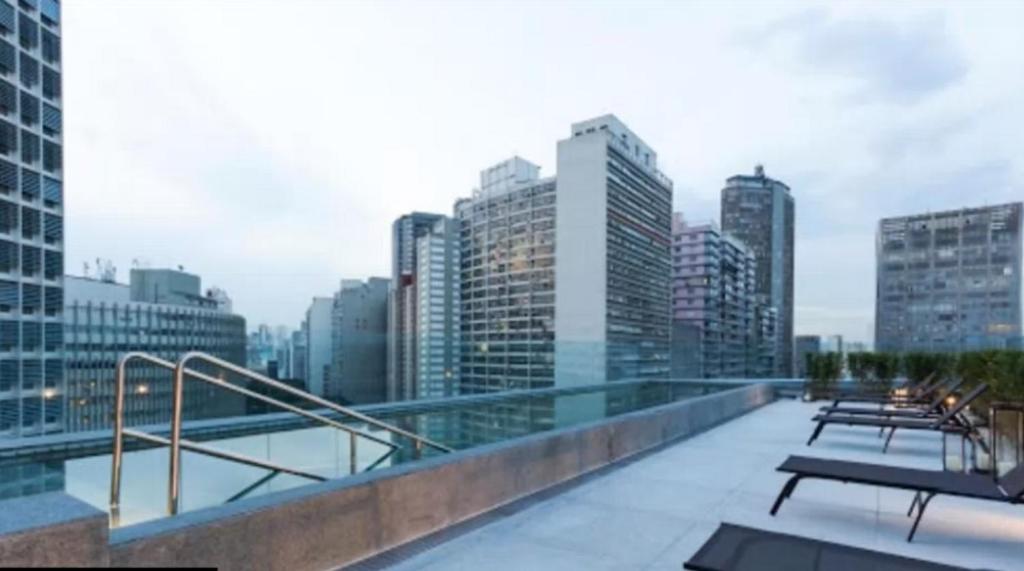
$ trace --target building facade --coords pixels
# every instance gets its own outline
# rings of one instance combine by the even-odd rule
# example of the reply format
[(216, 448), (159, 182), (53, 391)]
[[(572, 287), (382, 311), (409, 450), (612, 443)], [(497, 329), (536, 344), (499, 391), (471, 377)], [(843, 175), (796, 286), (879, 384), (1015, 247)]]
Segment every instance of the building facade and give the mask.
[(459, 222), (453, 218), (445, 217), (438, 220), (429, 232), (417, 239), (417, 264), (415, 278), (417, 302), (415, 366), (416, 372), (414, 398), (433, 398), (459, 395), (461, 343), (460, 244)]
[(414, 399), (417, 388), (415, 359), (417, 355), (416, 338), (418, 331), (416, 320), (418, 316), (417, 305), (418, 297), (416, 283), (419, 249), (416, 241), (431, 232), (437, 222), (446, 216), (439, 214), (415, 212), (397, 218), (392, 225), (391, 237), (392, 243), (392, 269), (388, 305), (388, 320), (386, 389), (388, 401)]
[(333, 345), (332, 335), (333, 323), (333, 311), (334, 301), (332, 297), (314, 297), (306, 313), (302, 328), (306, 342), (305, 377), (307, 391), (318, 396), (325, 396), (325, 389), (329, 382)]
[(882, 219), (879, 223), (876, 244), (877, 275), (875, 348), (880, 351), (959, 351), (988, 348), (1021, 348), (1022, 202)]
[(721, 194), (721, 223), (722, 231), (739, 239), (753, 251), (756, 263), (755, 291), (767, 297), (767, 305), (775, 308), (778, 326), (774, 376), (789, 377), (793, 372), (794, 249), (795, 213), (795, 202), (787, 185), (765, 176), (763, 167), (758, 165), (753, 176), (739, 175), (729, 178)]
[[(222, 311), (215, 304), (191, 303), (153, 303), (140, 298), (131, 285), (66, 275), (64, 324), (67, 383), (67, 431), (109, 429), (112, 420), (116, 363), (120, 356), (129, 351), (141, 351), (175, 363), (187, 351), (201, 351), (240, 365), (245, 365), (246, 349), (245, 320), (240, 316)], [(170, 421), (172, 373), (142, 364), (129, 366), (126, 385), (125, 422), (129, 426)], [(244, 414), (244, 400), (237, 395), (203, 383), (187, 381), (184, 391), (183, 412), (186, 419), (226, 417)], [(192, 300), (202, 298), (196, 279)], [(146, 270), (132, 271), (133, 282), (139, 276), (146, 277)]]
[(673, 182), (658, 170), (656, 152), (612, 114), (573, 124), (570, 137), (558, 143), (556, 244), (560, 253), (555, 269), (556, 385), (577, 385), (624, 379), (665, 378), (669, 375), (671, 315), (670, 300), (671, 257), (670, 255)]
[(19, 2), (0, 0), (0, 439), (63, 431), (66, 400), (63, 347), (64, 203), (63, 199), (61, 13), (58, 1)]
[(722, 233), (714, 223), (688, 225), (678, 213), (673, 221), (673, 281), (672, 294), (673, 316), (673, 378), (741, 378), (753, 376), (756, 357), (750, 352), (757, 347), (754, 327), (756, 306), (754, 296), (755, 264), (753, 254), (742, 242)]
[(305, 381), (308, 375), (307, 371), (306, 360), (308, 356), (306, 337), (306, 333), (304, 327), (298, 330), (293, 332), (291, 338), (291, 346), (289, 370), (290, 378)]
[(800, 335), (795, 337), (795, 358), (796, 378), (807, 378), (808, 370), (808, 355), (823, 353), (822, 340), (821, 336), (815, 335)]
[(363, 404), (383, 402), (386, 398), (386, 369), (387, 305), (389, 286), (388, 278), (370, 278), (364, 282), (360, 280), (342, 280), (340, 289), (333, 298), (331, 317), (331, 355), (327, 384), (324, 390), (328, 398), (346, 403)]
[(455, 216), (459, 223), (461, 320), (460, 391), (465, 394), (514, 389), (548, 388), (554, 385), (555, 252), (556, 184), (554, 178), (540, 178), (538, 167), (518, 156), (481, 171), (480, 186), (470, 198), (459, 200), (455, 206)]

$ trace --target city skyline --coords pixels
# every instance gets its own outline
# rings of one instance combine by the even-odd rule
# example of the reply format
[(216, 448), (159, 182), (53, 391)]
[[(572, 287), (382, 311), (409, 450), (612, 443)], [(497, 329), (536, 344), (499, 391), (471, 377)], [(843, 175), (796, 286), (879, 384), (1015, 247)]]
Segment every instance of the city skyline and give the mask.
[[(852, 341), (872, 339), (874, 294), (874, 229), (882, 217), (1006, 202), (1021, 193), (1022, 159), (1013, 155), (1013, 98), (1024, 82), (1004, 71), (1021, 67), (1023, 55), (999, 47), (1013, 41), (1016, 5), (1003, 4), (1001, 13), (949, 4), (860, 4), (815, 8), (809, 3), (655, 6), (643, 11), (601, 6), (581, 15), (569, 5), (501, 12), (507, 23), (492, 24), (498, 7), (466, 9), (459, 25), (442, 21), (443, 33), (424, 34), (413, 25), (425, 15), (413, 4), (394, 5), (376, 15), (360, 4), (262, 2), (243, 12), (217, 3), (80, 2), (65, 6), (66, 101), (78, 111), (67, 119), (67, 169), (77, 188), (69, 198), (67, 269), (74, 271), (98, 255), (111, 258), (125, 272), (134, 258), (148, 259), (153, 267), (185, 267), (230, 292), (247, 322), (296, 325), (313, 296), (328, 294), (341, 276), (388, 275), (390, 221), (410, 210), (450, 214), (453, 201), (471, 191), (479, 166), (516, 154), (536, 160), (546, 175), (556, 174), (554, 152), (543, 143), (560, 138), (564, 125), (580, 118), (614, 112), (658, 149), (661, 168), (676, 182), (674, 208), (692, 220), (717, 219), (718, 193), (726, 178), (760, 164), (791, 187), (805, 214), (797, 226), (795, 333), (841, 334)], [(598, 40), (620, 30), (649, 29), (630, 52), (651, 54), (634, 62)], [(308, 90), (265, 79), (266, 68), (288, 69)], [(303, 29), (303, 41), (259, 42), (270, 30)], [(564, 45), (567, 20), (584, 17), (582, 41)], [(495, 66), (521, 70), (512, 81), (493, 81)], [(182, 235), (202, 232), (209, 245), (199, 252)], [(390, 48), (400, 36), (415, 52)], [(611, 68), (621, 80), (606, 81)]]

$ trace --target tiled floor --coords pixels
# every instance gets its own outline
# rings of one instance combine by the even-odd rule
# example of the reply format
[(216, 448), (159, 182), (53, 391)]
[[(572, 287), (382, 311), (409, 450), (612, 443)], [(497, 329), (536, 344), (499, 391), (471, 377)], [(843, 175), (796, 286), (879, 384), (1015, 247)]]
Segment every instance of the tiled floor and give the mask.
[(780, 401), (589, 481), (566, 492), (404, 560), (393, 568), (405, 571), (452, 569), (669, 569), (676, 570), (725, 521), (969, 567), (1011, 571), (1024, 570), (1024, 507), (944, 497), (933, 499), (913, 544), (904, 541), (912, 521), (905, 516), (913, 494), (856, 485), (804, 481), (774, 519), (767, 512), (786, 478), (773, 469), (792, 453), (931, 469), (941, 469), (941, 440), (934, 433), (897, 433), (888, 455), (881, 454), (882, 441), (872, 429), (829, 427), (812, 448), (803, 445), (813, 427), (809, 419), (817, 406), (793, 401)]

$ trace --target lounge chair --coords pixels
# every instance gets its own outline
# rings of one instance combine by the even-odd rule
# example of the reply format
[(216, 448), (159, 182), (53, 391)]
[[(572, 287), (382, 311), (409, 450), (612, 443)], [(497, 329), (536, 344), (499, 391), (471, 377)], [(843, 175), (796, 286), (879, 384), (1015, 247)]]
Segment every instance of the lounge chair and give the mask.
[(910, 387), (904, 387), (902, 393), (891, 390), (875, 394), (866, 394), (862, 392), (854, 392), (834, 394), (832, 398), (834, 407), (844, 402), (902, 405), (911, 404), (920, 404), (932, 398), (933, 394), (943, 386), (946, 381), (940, 377), (935, 379), (936, 374), (932, 373), (920, 382)]
[[(929, 416), (940, 416), (944, 411), (943, 407), (949, 394), (954, 393), (964, 384), (965, 380), (960, 380), (943, 390), (933, 391), (934, 397), (932, 401), (924, 405), (902, 404), (880, 403), (881, 408), (848, 407), (842, 406), (826, 406), (819, 409), (822, 414), (843, 414), (911, 418), (925, 418)], [(885, 408), (885, 406), (899, 406), (900, 408)]]
[(942, 416), (931, 418), (900, 418), (876, 416), (828, 414), (815, 416), (812, 420), (818, 423), (807, 443), (809, 447), (820, 435), (826, 425), (831, 424), (841, 424), (849, 426), (864, 426), (890, 430), (882, 451), (886, 453), (896, 429), (945, 431), (959, 432), (966, 435), (974, 434), (975, 430), (973, 426), (962, 414), (968, 405), (988, 390), (987, 384), (981, 384), (958, 400), (954, 405), (949, 407)]
[(771, 515), (775, 515), (784, 500), (790, 497), (799, 481), (806, 478), (820, 479), (915, 491), (916, 495), (908, 513), (909, 518), (917, 508), (917, 515), (906, 541), (912, 541), (922, 517), (930, 501), (937, 495), (947, 495), (1018, 504), (1024, 501), (1024, 463), (997, 480), (990, 475), (968, 474), (957, 472), (924, 470), (882, 465), (798, 456), (791, 456), (776, 469), (793, 475), (784, 486), (771, 510)]
[(684, 569), (695, 571), (861, 571), (867, 569), (874, 571), (967, 571), (967, 569), (807, 538), (735, 525), (723, 522), (714, 533), (684, 565)]

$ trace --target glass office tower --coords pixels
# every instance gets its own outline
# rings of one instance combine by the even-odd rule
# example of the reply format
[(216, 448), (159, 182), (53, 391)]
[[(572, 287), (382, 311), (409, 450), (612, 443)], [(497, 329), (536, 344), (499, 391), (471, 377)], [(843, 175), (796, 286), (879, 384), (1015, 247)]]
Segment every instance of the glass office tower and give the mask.
[(66, 405), (62, 320), (64, 259), (63, 222), (61, 63), (60, 3), (56, 0), (0, 0), (0, 439), (62, 431)]

